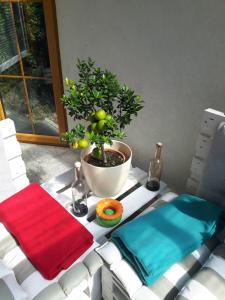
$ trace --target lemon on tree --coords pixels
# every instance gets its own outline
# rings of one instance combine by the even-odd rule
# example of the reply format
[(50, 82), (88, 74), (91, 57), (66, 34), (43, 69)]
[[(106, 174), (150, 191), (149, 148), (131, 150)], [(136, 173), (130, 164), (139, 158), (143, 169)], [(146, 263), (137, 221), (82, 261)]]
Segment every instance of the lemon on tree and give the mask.
[(97, 127), (101, 132), (103, 130), (105, 126), (106, 120), (102, 119), (104, 120), (100, 120), (97, 125)]
[(77, 149), (79, 146), (78, 147), (78, 142), (76, 141), (74, 142), (69, 146), (73, 149)]
[(107, 114), (105, 118), (105, 120), (110, 121), (108, 120), (112, 120), (112, 115), (108, 114)]
[(91, 124), (91, 129), (94, 130), (96, 129), (97, 125), (97, 123), (95, 122)]
[(101, 108), (102, 109), (97, 110), (95, 113), (95, 119), (99, 121), (102, 120), (104, 120), (106, 116), (106, 114), (105, 110)]
[(78, 142), (78, 146), (83, 149), (87, 148), (89, 145), (88, 141), (85, 139), (80, 139)]
[(95, 112), (92, 112), (90, 115), (91, 124), (88, 126), (88, 130), (90, 131), (94, 131), (98, 130), (103, 131), (103, 130), (105, 126), (106, 121), (112, 118), (111, 115), (105, 113), (107, 112), (101, 108)]
[(97, 129), (97, 122), (96, 122), (89, 124), (87, 128), (87, 129), (89, 132), (94, 131)]

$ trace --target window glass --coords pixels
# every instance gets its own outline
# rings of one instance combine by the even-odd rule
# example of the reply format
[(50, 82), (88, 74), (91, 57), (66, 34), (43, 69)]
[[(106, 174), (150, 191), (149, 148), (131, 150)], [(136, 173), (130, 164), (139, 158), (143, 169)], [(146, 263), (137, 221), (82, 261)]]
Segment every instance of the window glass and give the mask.
[(4, 78), (0, 78), (0, 95), (1, 99), (4, 99), (4, 108), (6, 115), (6, 117), (13, 119), (15, 123), (15, 126), (18, 132), (25, 133), (32, 133), (32, 126), (29, 117), (27, 106), (24, 101), (24, 87), (23, 80), (19, 79)]
[(16, 41), (16, 34), (12, 16), (11, 12), (10, 5), (9, 3), (1, 3), (0, 6), (0, 74), (22, 75), (21, 74), (21, 73), (19, 65), (19, 58), (17, 46)]
[(27, 80), (28, 93), (31, 105), (32, 113), (35, 126), (35, 130), (37, 134), (41, 134), (57, 136), (59, 133), (57, 121), (57, 116), (55, 110), (53, 94), (51, 80), (32, 80)]

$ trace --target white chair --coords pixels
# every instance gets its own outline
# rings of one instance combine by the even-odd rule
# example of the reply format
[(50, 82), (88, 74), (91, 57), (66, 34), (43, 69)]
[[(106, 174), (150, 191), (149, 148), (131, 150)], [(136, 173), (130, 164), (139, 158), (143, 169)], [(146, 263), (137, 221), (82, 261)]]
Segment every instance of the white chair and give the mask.
[(26, 175), (26, 168), (21, 156), (22, 152), (19, 144), (16, 138), (16, 133), (14, 123), (11, 119), (6, 119), (1, 121), (0, 122), (0, 202), (14, 194), (16, 192), (22, 189), (28, 185), (29, 181)]
[[(30, 299), (41, 300), (62, 299), (97, 300), (101, 298), (100, 269), (102, 262), (99, 256), (94, 252), (88, 253), (93, 249), (99, 245), (95, 242), (89, 250), (77, 261), (71, 267), (66, 270), (61, 272), (54, 280), (45, 280), (38, 271), (33, 266), (24, 254), (14, 239), (5, 228), (1, 222), (0, 224), (0, 298), (6, 300), (11, 299), (16, 294), (22, 296), (15, 299)], [(26, 175), (26, 168), (23, 160), (21, 156), (22, 152), (19, 144), (16, 138), (15, 126), (13, 121), (9, 119), (0, 121), (0, 203), (28, 185), (29, 181)], [(11, 285), (7, 276), (1, 277), (2, 273), (2, 267), (1, 262), (3, 262), (3, 268), (7, 268), (11, 277), (16, 278), (18, 285), (13, 278)], [(6, 284), (7, 288), (3, 288)]]

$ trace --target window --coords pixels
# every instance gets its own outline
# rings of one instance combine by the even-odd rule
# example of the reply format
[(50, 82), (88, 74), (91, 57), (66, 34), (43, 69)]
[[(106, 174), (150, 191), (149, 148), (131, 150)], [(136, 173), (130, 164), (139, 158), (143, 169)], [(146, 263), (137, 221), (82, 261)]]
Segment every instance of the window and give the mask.
[(8, 117), (14, 120), (19, 140), (26, 141), (54, 144), (59, 143), (59, 134), (67, 129), (65, 118), (65, 113), (60, 99), (62, 95), (63, 91), (58, 45), (57, 30), (54, 1), (50, 0), (28, 1), (10, 1), (0, 0), (0, 96), (2, 109), (0, 116)]

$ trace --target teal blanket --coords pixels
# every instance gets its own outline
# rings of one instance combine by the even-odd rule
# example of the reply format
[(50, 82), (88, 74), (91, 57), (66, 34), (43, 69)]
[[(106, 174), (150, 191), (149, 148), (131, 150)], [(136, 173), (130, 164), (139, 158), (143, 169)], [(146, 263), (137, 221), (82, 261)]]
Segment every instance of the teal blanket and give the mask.
[(215, 233), (221, 209), (201, 198), (194, 196), (183, 194), (174, 199), (173, 201), (162, 206), (126, 224), (115, 231), (112, 235), (112, 240), (120, 250), (122, 254), (135, 270), (144, 284), (149, 285), (153, 284), (159, 277), (175, 263), (202, 245), (204, 241), (208, 239)]

